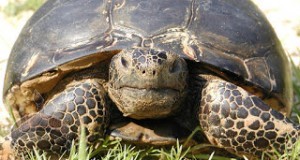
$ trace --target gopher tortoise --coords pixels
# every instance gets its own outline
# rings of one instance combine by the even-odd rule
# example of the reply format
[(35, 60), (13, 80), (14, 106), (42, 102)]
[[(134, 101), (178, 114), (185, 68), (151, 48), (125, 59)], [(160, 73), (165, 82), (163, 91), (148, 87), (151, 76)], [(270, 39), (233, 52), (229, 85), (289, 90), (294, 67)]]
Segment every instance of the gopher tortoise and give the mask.
[(150, 146), (160, 146), (173, 145), (177, 139), (183, 140), (199, 125), (202, 132), (195, 139), (196, 143), (208, 142), (233, 154), (241, 157), (258, 158), (264, 153), (272, 155), (277, 151), (281, 153), (292, 148), (299, 135), (299, 126), (288, 119), (291, 109), (292, 92), (291, 85), (291, 73), (286, 55), (274, 31), (264, 15), (251, 1), (229, 0), (105, 0), (49, 0), (32, 16), (23, 29), (13, 48), (9, 59), (5, 78), (4, 99), (6, 106), (11, 110), (18, 121), (12, 129), (10, 136), (10, 146), (16, 156), (34, 148), (59, 155), (69, 151), (72, 141), (77, 142), (81, 127), (85, 127), (88, 145), (93, 145), (105, 136), (120, 138), (127, 143)]

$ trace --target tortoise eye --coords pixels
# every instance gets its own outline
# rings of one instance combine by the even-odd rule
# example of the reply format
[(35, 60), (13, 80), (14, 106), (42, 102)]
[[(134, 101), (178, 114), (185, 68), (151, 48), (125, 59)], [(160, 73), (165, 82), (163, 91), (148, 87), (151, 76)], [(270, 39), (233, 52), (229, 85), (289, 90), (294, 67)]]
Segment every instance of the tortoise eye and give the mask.
[(121, 57), (121, 64), (126, 68), (128, 68), (128, 61), (123, 57)]

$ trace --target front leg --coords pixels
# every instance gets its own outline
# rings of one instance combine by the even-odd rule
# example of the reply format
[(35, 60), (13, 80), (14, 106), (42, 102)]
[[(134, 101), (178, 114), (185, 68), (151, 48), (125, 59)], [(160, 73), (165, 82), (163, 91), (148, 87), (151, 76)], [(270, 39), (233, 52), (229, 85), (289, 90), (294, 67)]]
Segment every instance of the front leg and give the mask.
[(14, 150), (17, 155), (27, 154), (25, 152), (32, 150), (34, 147), (40, 150), (61, 155), (65, 152), (68, 152), (71, 147), (72, 141), (78, 141), (80, 126), (84, 126), (86, 128), (87, 142), (92, 144), (101, 137), (103, 137), (104, 133), (105, 125), (107, 125), (107, 101), (106, 93), (103, 88), (98, 79), (86, 79), (88, 80), (73, 81), (68, 84), (60, 86), (56, 94), (50, 95), (49, 99), (45, 104), (42, 110), (28, 118), (22, 121), (19, 121), (20, 124), (15, 126), (11, 133), (12, 143), (11, 143)]
[(240, 87), (220, 79), (216, 78), (217, 79), (208, 80), (204, 86), (202, 92), (201, 105), (199, 113), (200, 124), (209, 141), (213, 144), (239, 156), (246, 156), (249, 158), (256, 158), (261, 156), (263, 152), (273, 155), (276, 150), (280, 153), (284, 152), (286, 148), (289, 151), (294, 143), (295, 143), (299, 136), (299, 126), (296, 125), (280, 113), (272, 109), (256, 96), (249, 93)]

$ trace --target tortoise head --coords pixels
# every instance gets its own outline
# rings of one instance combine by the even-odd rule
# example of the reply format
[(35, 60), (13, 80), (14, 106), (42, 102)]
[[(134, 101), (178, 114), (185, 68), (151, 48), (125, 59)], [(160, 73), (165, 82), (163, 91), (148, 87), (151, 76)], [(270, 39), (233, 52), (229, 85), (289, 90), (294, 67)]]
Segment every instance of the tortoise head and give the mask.
[(186, 61), (177, 55), (169, 52), (145, 48), (134, 48), (136, 49), (124, 50), (112, 58), (109, 70), (109, 83), (108, 91), (110, 98), (114, 101), (121, 112), (126, 116), (137, 119), (158, 118), (166, 117), (175, 113), (178, 109), (186, 95), (188, 71)]

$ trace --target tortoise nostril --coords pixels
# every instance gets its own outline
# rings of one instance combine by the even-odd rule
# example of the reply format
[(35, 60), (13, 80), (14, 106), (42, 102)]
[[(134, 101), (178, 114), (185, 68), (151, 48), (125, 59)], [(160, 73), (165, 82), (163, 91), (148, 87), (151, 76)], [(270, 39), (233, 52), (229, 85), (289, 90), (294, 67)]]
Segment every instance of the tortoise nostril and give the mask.
[(121, 64), (126, 68), (128, 68), (128, 61), (124, 59), (126, 58), (122, 57), (121, 58)]
[(181, 67), (180, 68), (180, 64), (179, 60), (175, 60), (171, 66), (170, 68), (170, 72), (173, 73), (179, 71)]
[(155, 69), (152, 74), (155, 75), (156, 73)]
[(142, 74), (145, 74), (147, 72), (144, 70), (143, 69)]

